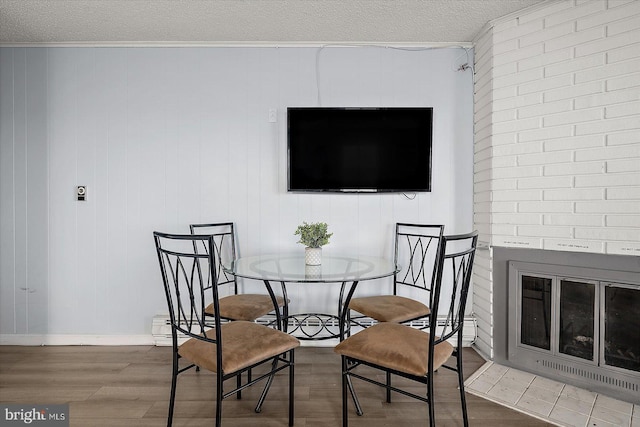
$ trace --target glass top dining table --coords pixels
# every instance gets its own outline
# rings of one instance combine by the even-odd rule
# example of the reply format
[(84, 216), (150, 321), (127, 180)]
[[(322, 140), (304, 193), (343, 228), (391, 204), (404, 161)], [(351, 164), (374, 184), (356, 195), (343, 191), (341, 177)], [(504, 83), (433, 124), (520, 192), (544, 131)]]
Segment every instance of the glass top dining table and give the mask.
[(238, 277), (260, 280), (284, 282), (318, 282), (325, 283), (330, 282), (359, 281), (377, 279), (393, 275), (397, 270), (395, 264), (388, 259), (364, 256), (323, 256), (321, 265), (306, 265), (304, 255), (280, 254), (271, 254), (246, 257), (242, 257), (233, 262), (229, 268), (225, 268), (228, 272)]
[[(298, 339), (311, 340), (320, 340), (344, 337), (346, 317), (343, 307), (347, 307), (358, 285), (362, 281), (378, 279), (394, 275), (399, 270), (394, 262), (388, 259), (368, 256), (323, 255), (321, 265), (306, 265), (304, 254), (266, 254), (239, 258), (223, 269), (237, 277), (263, 281), (275, 304), (275, 294), (271, 283), (276, 282), (280, 284), (285, 303), (282, 314), (276, 309), (277, 324), (283, 330), (290, 333), (297, 333)], [(287, 283), (341, 283), (340, 291), (337, 303), (338, 315), (322, 313), (304, 313), (290, 314), (287, 293)]]

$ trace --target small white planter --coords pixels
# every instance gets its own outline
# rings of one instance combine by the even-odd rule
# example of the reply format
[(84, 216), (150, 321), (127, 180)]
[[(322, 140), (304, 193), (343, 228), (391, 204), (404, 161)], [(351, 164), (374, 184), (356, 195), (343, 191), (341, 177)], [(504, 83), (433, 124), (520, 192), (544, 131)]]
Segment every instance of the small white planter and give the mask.
[(322, 255), (322, 248), (316, 248), (306, 247), (305, 250), (305, 264), (310, 265), (321, 265)]

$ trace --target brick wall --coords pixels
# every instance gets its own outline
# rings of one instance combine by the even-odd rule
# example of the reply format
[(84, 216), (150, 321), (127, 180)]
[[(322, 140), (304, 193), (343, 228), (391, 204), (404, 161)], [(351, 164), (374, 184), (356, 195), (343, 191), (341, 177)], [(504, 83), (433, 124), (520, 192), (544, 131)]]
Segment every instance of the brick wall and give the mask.
[[(487, 31), (475, 42), (474, 55), (475, 59), (474, 70), (475, 75), (474, 100), (474, 131), (475, 135), (474, 158), (474, 224), (480, 235), (479, 239), (483, 247), (487, 246), (491, 238), (491, 182), (489, 178), (492, 166), (491, 150), (492, 134), (492, 80), (493, 36), (492, 31)], [(478, 337), (476, 341), (476, 347), (486, 354), (492, 356), (493, 317), (492, 302), (491, 264), (490, 251), (485, 249), (476, 251), (474, 267), (473, 294), (473, 310), (477, 320), (478, 328)]]
[(640, 0), (563, 0), (528, 9), (491, 23), (475, 41), (475, 220), (482, 242), (490, 248), (479, 252), (474, 284), (474, 308), (479, 321), (479, 348), (490, 356), (492, 347), (492, 311), (491, 246), (518, 247), (640, 256)]

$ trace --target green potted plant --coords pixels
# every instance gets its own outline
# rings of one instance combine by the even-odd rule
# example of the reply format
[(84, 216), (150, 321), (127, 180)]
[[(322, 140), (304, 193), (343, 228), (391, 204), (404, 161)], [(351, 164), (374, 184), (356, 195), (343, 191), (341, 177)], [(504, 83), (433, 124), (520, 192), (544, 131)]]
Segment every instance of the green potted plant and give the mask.
[(305, 245), (305, 263), (308, 265), (321, 265), (321, 260), (322, 246), (329, 243), (329, 239), (333, 233), (328, 233), (328, 224), (321, 222), (308, 224), (307, 222), (303, 222), (303, 224), (298, 226), (294, 234), (300, 236), (298, 243)]

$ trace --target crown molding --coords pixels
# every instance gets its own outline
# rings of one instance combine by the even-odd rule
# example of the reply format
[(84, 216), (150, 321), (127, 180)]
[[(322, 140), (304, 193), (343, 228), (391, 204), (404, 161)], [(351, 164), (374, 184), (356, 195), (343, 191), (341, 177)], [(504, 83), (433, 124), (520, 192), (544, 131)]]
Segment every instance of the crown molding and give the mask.
[(230, 47), (249, 48), (315, 48), (338, 47), (381, 47), (413, 49), (446, 48), (470, 48), (474, 46), (472, 42), (423, 43), (409, 42), (337, 42), (333, 41), (321, 42), (239, 42), (173, 42), (169, 41), (161, 42), (124, 42), (107, 41), (103, 42), (78, 42), (24, 43), (0, 42), (0, 47), (21, 48), (45, 48), (56, 47), (111, 48), (115, 47), (130, 48), (146, 47), (151, 48), (174, 47), (219, 47), (226, 48)]

